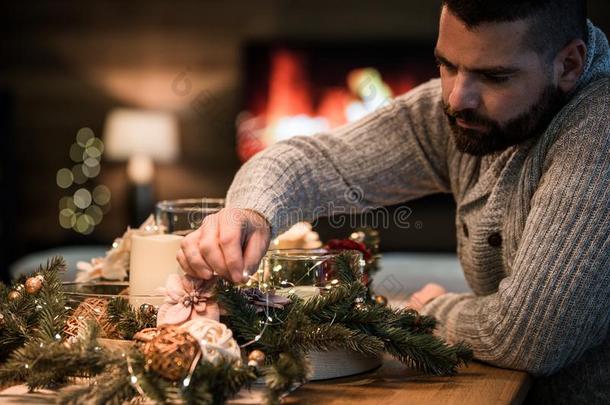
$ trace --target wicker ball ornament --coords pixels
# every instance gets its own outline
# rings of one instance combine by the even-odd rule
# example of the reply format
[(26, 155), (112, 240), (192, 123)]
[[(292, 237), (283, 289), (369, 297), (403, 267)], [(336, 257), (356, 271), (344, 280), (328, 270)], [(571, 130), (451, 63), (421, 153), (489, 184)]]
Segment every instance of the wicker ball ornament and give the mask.
[(108, 302), (106, 299), (96, 298), (88, 298), (79, 304), (79, 305), (69, 317), (64, 328), (64, 332), (71, 337), (76, 337), (86, 326), (88, 322), (95, 321), (99, 326), (101, 330), (101, 337), (108, 338), (113, 338), (118, 337), (118, 333), (114, 324), (109, 319), (107, 310)]
[(27, 293), (33, 295), (33, 294), (37, 294), (41, 289), (42, 288), (44, 279), (42, 275), (36, 275), (38, 276), (29, 277), (25, 282), (25, 289)]
[(159, 328), (157, 334), (151, 339), (144, 344), (142, 350), (146, 359), (147, 368), (148, 367), (163, 377), (171, 381), (177, 381), (185, 377), (188, 373), (191, 366), (200, 352), (199, 345), (193, 336), (187, 331), (175, 325), (167, 325)]

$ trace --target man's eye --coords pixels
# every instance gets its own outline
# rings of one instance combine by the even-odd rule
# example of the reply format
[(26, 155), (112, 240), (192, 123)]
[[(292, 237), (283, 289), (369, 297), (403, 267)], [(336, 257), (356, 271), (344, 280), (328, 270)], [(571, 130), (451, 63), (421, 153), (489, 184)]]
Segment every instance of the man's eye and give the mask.
[(502, 75), (497, 75), (485, 74), (484, 76), (485, 80), (486, 80), (492, 83), (503, 83), (507, 82), (510, 78), (510, 76)]
[(437, 62), (437, 66), (441, 69), (444, 69), (449, 72), (453, 72), (456, 71), (455, 67), (442, 62)]

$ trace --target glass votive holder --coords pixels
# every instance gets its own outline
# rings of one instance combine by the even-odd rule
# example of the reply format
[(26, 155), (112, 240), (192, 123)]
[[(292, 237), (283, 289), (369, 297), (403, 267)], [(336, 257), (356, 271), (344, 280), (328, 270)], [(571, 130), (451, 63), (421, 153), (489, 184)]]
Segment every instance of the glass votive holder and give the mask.
[(282, 289), (300, 286), (314, 286), (323, 290), (331, 288), (339, 283), (338, 277), (339, 271), (337, 261), (338, 255), (344, 255), (348, 260), (349, 266), (362, 276), (364, 267), (363, 253), (353, 250), (329, 250), (321, 248), (319, 249), (299, 249), (269, 250), (263, 258), (256, 273), (251, 279), (251, 285), (255, 283), (261, 290)]
[(157, 203), (155, 209), (155, 219), (157, 226), (161, 226), (166, 233), (181, 235), (185, 235), (199, 228), (205, 217), (218, 212), (225, 206), (225, 200), (218, 198), (196, 198), (194, 199), (189, 199), (167, 200)]
[(63, 293), (66, 299), (66, 305), (73, 310), (75, 309), (86, 300), (95, 300), (107, 302), (117, 298), (123, 298), (129, 301), (132, 306), (137, 310), (139, 305), (146, 304), (152, 306), (157, 306), (162, 303), (165, 297), (163, 294), (159, 293), (136, 295), (128, 294), (129, 283), (121, 281), (114, 282), (112, 281), (102, 281), (100, 282), (66, 282), (62, 283), (62, 287)]

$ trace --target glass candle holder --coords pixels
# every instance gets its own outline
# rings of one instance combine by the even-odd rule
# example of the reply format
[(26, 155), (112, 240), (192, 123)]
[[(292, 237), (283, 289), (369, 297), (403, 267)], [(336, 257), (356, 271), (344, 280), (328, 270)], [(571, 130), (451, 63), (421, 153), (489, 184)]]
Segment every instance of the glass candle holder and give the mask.
[(140, 305), (146, 304), (153, 306), (157, 306), (160, 299), (162, 303), (165, 296), (159, 293), (151, 294), (134, 295), (128, 294), (129, 282), (112, 282), (63, 282), (63, 293), (66, 299), (66, 303), (69, 308), (73, 310), (77, 308), (81, 303), (88, 299), (94, 299), (108, 302), (113, 299), (122, 298), (129, 300), (133, 297), (138, 299)]
[(167, 200), (157, 203), (155, 209), (155, 219), (157, 225), (163, 227), (165, 232), (184, 236), (199, 228), (205, 217), (221, 210), (225, 205), (225, 200), (218, 198), (200, 198), (196, 199), (189, 199)]
[(339, 283), (338, 277), (337, 258), (342, 254), (347, 257), (350, 267), (355, 270), (362, 276), (364, 267), (363, 253), (353, 250), (302, 249), (287, 249), (285, 250), (270, 250), (263, 258), (256, 274), (252, 276), (250, 284), (256, 284), (263, 290), (282, 289), (300, 286), (314, 286), (323, 290), (331, 288)]

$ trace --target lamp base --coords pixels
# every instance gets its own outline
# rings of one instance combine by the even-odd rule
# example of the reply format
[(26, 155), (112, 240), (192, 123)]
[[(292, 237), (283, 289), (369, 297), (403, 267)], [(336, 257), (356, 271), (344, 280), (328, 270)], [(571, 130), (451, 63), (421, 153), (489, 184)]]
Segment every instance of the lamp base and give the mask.
[(133, 227), (138, 227), (154, 212), (154, 192), (152, 183), (131, 183), (129, 191), (129, 207), (130, 225)]

